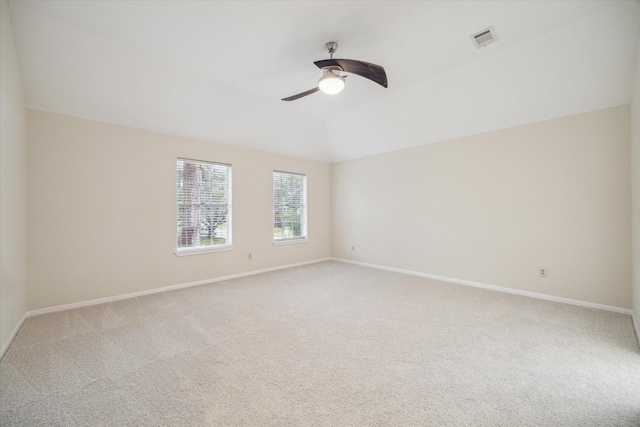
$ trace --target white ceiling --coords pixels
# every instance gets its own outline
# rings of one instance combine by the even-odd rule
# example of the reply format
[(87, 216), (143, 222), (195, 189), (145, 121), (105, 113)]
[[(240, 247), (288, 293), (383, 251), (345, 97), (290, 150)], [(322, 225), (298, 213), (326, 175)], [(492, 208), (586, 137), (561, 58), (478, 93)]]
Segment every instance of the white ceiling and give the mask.
[[(31, 108), (321, 161), (339, 161), (622, 104), (630, 103), (633, 70), (640, 33), (640, 0), (606, 1), (476, 1), (375, 2), (95, 1), (12, 1), (10, 5), (27, 102)], [(388, 90), (356, 75), (348, 78), (344, 92), (333, 96), (317, 93), (293, 102), (282, 102), (282, 98), (314, 87), (321, 74), (312, 61), (328, 58), (323, 45), (330, 40), (339, 42), (337, 57), (363, 60), (385, 66), (389, 81)], [(500, 41), (478, 50), (473, 47), (469, 35), (493, 25)]]

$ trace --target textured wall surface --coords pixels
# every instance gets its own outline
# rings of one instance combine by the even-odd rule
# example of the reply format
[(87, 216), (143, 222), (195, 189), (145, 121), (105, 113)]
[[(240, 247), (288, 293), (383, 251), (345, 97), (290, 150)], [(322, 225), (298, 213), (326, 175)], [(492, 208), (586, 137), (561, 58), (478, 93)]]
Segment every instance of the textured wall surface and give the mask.
[[(629, 106), (626, 105), (398, 151), (332, 165), (332, 255), (336, 257), (618, 307), (631, 308), (631, 235)], [(542, 278), (537, 274), (540, 267), (548, 268), (548, 278)]]
[(27, 145), (27, 113), (23, 93), (18, 58), (15, 46), (12, 24), (10, 19), (7, 2), (3, 0), (0, 4), (1, 9), (0, 60), (1, 103), (0, 126), (0, 274), (0, 349), (4, 346), (27, 309)]
[(640, 46), (635, 70), (634, 87), (631, 106), (631, 139), (632, 187), (632, 212), (633, 244), (633, 306), (638, 338), (640, 338), (640, 302)]
[[(330, 164), (305, 160), (139, 130), (121, 126), (29, 110), (29, 310), (147, 290), (330, 257)], [(177, 157), (232, 164), (233, 179), (233, 250), (179, 257), (174, 254), (176, 243), (176, 161)], [(281, 246), (272, 245), (272, 170), (288, 171), (307, 174), (308, 196), (308, 242)]]

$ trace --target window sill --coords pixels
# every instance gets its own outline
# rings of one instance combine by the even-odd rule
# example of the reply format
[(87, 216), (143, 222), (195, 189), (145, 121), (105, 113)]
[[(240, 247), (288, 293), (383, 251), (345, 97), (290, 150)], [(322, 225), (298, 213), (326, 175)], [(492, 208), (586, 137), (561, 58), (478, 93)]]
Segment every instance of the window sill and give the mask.
[(291, 244), (305, 243), (308, 242), (308, 238), (304, 237), (306, 238), (292, 239), (274, 240), (273, 243), (274, 246), (288, 245)]
[(217, 252), (229, 251), (233, 250), (233, 245), (225, 245), (227, 246), (217, 247), (202, 248), (192, 249), (187, 249), (178, 251), (174, 251), (174, 254), (179, 257), (184, 256), (196, 255)]

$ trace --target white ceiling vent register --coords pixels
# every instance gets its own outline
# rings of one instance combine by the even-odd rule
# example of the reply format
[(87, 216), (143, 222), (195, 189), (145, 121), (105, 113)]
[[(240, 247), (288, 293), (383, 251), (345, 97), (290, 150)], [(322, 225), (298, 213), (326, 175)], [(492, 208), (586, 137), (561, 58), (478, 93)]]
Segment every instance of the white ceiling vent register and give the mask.
[(498, 40), (498, 37), (493, 26), (491, 26), (470, 36), (476, 49), (483, 47), (494, 42)]

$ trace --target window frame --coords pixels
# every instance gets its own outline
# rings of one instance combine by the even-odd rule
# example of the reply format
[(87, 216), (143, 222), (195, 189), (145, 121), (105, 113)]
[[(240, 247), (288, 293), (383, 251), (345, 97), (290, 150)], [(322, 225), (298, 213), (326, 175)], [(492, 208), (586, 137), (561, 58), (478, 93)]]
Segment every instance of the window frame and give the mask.
[[(272, 174), (272, 243), (277, 246), (290, 244), (303, 243), (308, 241), (308, 211), (307, 174), (302, 173), (277, 170), (273, 169)], [(300, 206), (302, 211), (300, 215), (300, 226), (302, 236), (285, 238), (286, 237), (276, 238), (274, 231), (276, 227), (276, 214), (275, 191), (275, 174), (280, 174), (293, 175), (302, 177), (302, 194)]]
[[(225, 251), (229, 251), (233, 249), (233, 219), (232, 175), (233, 169), (231, 164), (202, 160), (178, 157), (175, 164), (176, 180), (176, 202), (175, 206), (176, 210), (175, 225), (176, 223), (175, 248), (174, 254), (178, 256), (193, 255)], [(181, 205), (179, 195), (180, 190), (178, 176), (179, 162), (183, 162), (183, 167), (186, 162), (227, 168), (226, 187), (226, 219), (226, 235), (224, 244), (198, 246), (192, 247), (180, 247), (180, 208)], [(198, 228), (198, 233), (202, 226), (201, 224)]]

